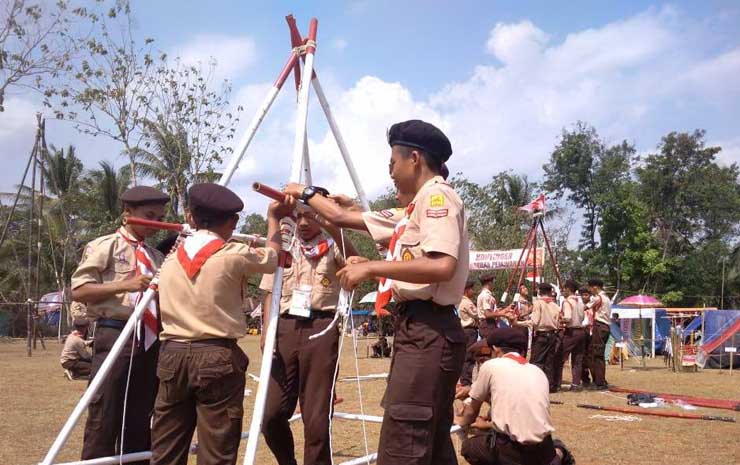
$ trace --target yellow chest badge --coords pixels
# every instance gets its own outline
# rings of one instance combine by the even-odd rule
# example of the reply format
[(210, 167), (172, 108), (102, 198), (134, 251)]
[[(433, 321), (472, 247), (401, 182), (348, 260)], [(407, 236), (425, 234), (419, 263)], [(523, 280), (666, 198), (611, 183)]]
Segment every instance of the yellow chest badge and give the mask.
[(434, 208), (435, 207), (443, 207), (445, 203), (445, 199), (444, 195), (440, 194), (436, 194), (431, 196), (430, 202), (430, 206)]
[(403, 250), (402, 255), (401, 257), (403, 261), (408, 261), (413, 260), (414, 256), (410, 250), (410, 249), (407, 248)]
[(331, 286), (331, 282), (329, 278), (327, 276), (323, 276), (321, 280), (320, 279), (320, 283), (323, 287), (328, 288)]

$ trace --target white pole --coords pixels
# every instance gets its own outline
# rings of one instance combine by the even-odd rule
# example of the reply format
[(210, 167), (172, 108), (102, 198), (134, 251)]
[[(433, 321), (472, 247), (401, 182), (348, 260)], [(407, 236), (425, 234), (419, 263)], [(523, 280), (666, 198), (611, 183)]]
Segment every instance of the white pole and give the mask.
[[(251, 420), (248, 439), (243, 464), (248, 465), (255, 464), (258, 441), (261, 429), (269, 382), (278, 321), (282, 289), (283, 269), (280, 265), (275, 272), (272, 291), (271, 309), (269, 322), (266, 330), (265, 341), (259, 378), (261, 381), (258, 386), (253, 413)], [(298, 109), (296, 119), (296, 130), (290, 180), (292, 182), (299, 182), (301, 173), (301, 160), (303, 156), (306, 133), (308, 110), (309, 82), (303, 81), (299, 94)], [(309, 29), (309, 41), (303, 75), (310, 77), (313, 72), (313, 68), (317, 22), (316, 18), (312, 18)], [(282, 246), (284, 251), (290, 250), (290, 242), (283, 239)]]
[(159, 281), (159, 277), (155, 276), (150, 285), (124, 327), (110, 351), (101, 365), (98, 371), (71, 414), (68, 418), (40, 465), (51, 465), (68, 438), (81, 416), (104, 381), (113, 364), (117, 359), (135, 328), (137, 322), (156, 293), (153, 289)]
[(93, 459), (61, 463), (56, 465), (117, 465), (120, 463), (126, 463), (149, 460), (152, 455), (151, 451), (142, 451), (144, 452), (129, 453), (118, 456), (102, 457)]
[(240, 162), (245, 154), (248, 147), (267, 113), (274, 101), (287, 77), (293, 69), (294, 65), (298, 58), (297, 54), (291, 53), (287, 62), (277, 79), (263, 101), (257, 112), (251, 121), (245, 134), (240, 142), (237, 150), (230, 160), (219, 182), (223, 186), (228, 185)]
[(313, 185), (312, 176), (310, 162), (309, 151), (307, 137), (307, 133), (304, 139), (303, 155), (302, 162), (302, 183), (308, 185)]
[(315, 75), (311, 82), (316, 93), (317, 97), (326, 117), (339, 149), (349, 173), (363, 208), (366, 211), (370, 210), (369, 202), (363, 189), (346, 145), (338, 126), (334, 118), (328, 101), (318, 79), (318, 76)]

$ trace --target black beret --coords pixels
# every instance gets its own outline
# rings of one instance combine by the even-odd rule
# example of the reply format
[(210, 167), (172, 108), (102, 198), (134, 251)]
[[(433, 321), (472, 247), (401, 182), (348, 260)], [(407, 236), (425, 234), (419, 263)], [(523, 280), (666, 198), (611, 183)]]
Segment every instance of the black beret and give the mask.
[(528, 342), (528, 337), (526, 333), (519, 328), (494, 328), (489, 330), (489, 333), (487, 337), (487, 342), (489, 346), (512, 349), (522, 353), (526, 350)]
[(540, 283), (538, 286), (539, 292), (544, 293), (550, 293), (554, 290), (553, 289), (552, 285), (548, 283)]
[(475, 283), (472, 279), (468, 279), (465, 284), (465, 289), (471, 288), (474, 287)]
[(433, 125), (420, 120), (411, 120), (394, 124), (388, 131), (388, 142), (390, 146), (398, 145), (410, 147), (419, 149), (436, 158), (441, 162), (446, 162), (450, 157), (452, 153), (451, 143), (442, 131)]
[(486, 340), (481, 340), (472, 344), (467, 348), (467, 352), (474, 356), (485, 355), (491, 355), (491, 349), (488, 345)]
[(447, 163), (443, 163), (440, 168), (440, 174), (443, 178), (445, 181), (449, 176), (449, 169), (446, 164)]
[(488, 282), (492, 282), (495, 278), (495, 275), (492, 273), (485, 273), (480, 276), (479, 281), (482, 283)]
[(235, 214), (242, 211), (244, 207), (242, 200), (232, 191), (225, 187), (215, 183), (202, 183), (193, 185), (189, 190), (189, 207), (192, 209), (198, 209), (199, 214), (207, 216), (225, 216)]
[(136, 186), (125, 191), (121, 196), (121, 201), (132, 205), (155, 204), (164, 204), (169, 202), (170, 200), (169, 196), (154, 188), (147, 186)]

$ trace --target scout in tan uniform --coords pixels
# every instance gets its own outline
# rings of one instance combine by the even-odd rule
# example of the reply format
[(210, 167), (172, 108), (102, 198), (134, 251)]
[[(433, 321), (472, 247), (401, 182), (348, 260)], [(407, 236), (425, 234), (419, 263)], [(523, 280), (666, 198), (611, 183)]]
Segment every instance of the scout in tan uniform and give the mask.
[(469, 249), (463, 203), (452, 187), (439, 175), (441, 166), (452, 154), (450, 142), (439, 129), (423, 121), (413, 120), (393, 125), (388, 134), (391, 156), (389, 171), (401, 199), (411, 198), (404, 217), (393, 226), (382, 212), (359, 213), (343, 209), (330, 199), (317, 195), (300, 185), (290, 184), (285, 192), (295, 197), (306, 197), (310, 206), (338, 226), (368, 231), (377, 243), (387, 246), (389, 250), (385, 261), (371, 261), (358, 257), (349, 259), (348, 264), (339, 274), (343, 288), (353, 289), (362, 281), (380, 279), (380, 284), (375, 309), (381, 313), (392, 297), (396, 302), (396, 326), (392, 364), (384, 400), (385, 413), (380, 438), (378, 463), (382, 465), (395, 464), (455, 464), (456, 459), (449, 432), (452, 420), (452, 404), (465, 356), (465, 336), (453, 308), (461, 301), (468, 272)]
[(197, 427), (199, 440), (198, 465), (232, 464), (236, 462), (242, 426), (244, 389), (248, 358), (235, 342), (245, 335), (247, 328), (242, 310), (243, 286), (253, 273), (272, 273), (276, 269), (279, 246), (278, 217), (286, 209), (273, 202), (268, 213), (267, 248), (254, 248), (229, 240), (238, 221), (244, 203), (228, 188), (215, 184), (194, 184), (189, 191), (190, 216), (197, 229), (163, 265), (159, 284), (162, 326), (162, 346), (157, 371), (160, 382), (156, 400), (152, 432), (152, 465), (186, 465), (193, 432)]
[(556, 384), (559, 385), (562, 380), (562, 372), (565, 361), (571, 356), (571, 371), (572, 379), (570, 391), (579, 391), (582, 389), (581, 382), (581, 376), (583, 368), (583, 359), (585, 351), (586, 333), (583, 323), (585, 316), (584, 312), (585, 308), (584, 304), (576, 293), (578, 286), (574, 281), (568, 280), (564, 285), (562, 294), (566, 297), (562, 307), (562, 315), (565, 328), (564, 330), (562, 351), (556, 372), (557, 379)]
[(482, 287), (477, 299), (477, 308), (479, 313), (480, 329), (480, 333), (482, 337), (486, 337), (490, 329), (497, 327), (496, 300), (492, 292), (492, 286), (495, 275), (487, 273), (480, 276), (480, 282)]
[(589, 388), (597, 390), (604, 390), (608, 388), (606, 377), (605, 349), (610, 333), (609, 325), (611, 320), (611, 302), (609, 298), (603, 290), (603, 282), (599, 279), (593, 279), (588, 281), (588, 285), (592, 296), (591, 302), (588, 306), (593, 313), (593, 326), (590, 346), (591, 364), (590, 368), (592, 373), (594, 386)]
[(559, 390), (555, 383), (556, 379), (555, 372), (560, 340), (557, 333), (559, 329), (560, 308), (553, 300), (551, 296), (553, 288), (550, 284), (542, 283), (538, 289), (538, 298), (532, 306), (531, 318), (524, 321), (518, 321), (516, 325), (530, 327), (533, 332), (531, 362), (544, 371), (549, 382), (551, 393)]
[(589, 386), (591, 384), (593, 359), (591, 349), (591, 345), (593, 325), (593, 311), (588, 306), (591, 301), (591, 295), (588, 286), (584, 286), (579, 289), (579, 297), (584, 306), (585, 349), (583, 361), (583, 366), (581, 374), (581, 383), (584, 388)]
[[(144, 243), (144, 239), (156, 233), (154, 229), (126, 224), (115, 233), (95, 239), (86, 246), (80, 264), (71, 279), (73, 300), (86, 304), (86, 316), (96, 321), (91, 377), (94, 377), (133, 311), (138, 300), (147, 288), (153, 275), (161, 264), (164, 255)], [(131, 341), (127, 342), (90, 405), (84, 433), (82, 460), (114, 455), (120, 453), (145, 451), (150, 449), (150, 422), (157, 385), (156, 368), (158, 348), (154, 338), (142, 338), (132, 347)], [(131, 216), (161, 221), (164, 217), (168, 196), (158, 190), (145, 186), (137, 186), (126, 191), (122, 196), (124, 218)], [(124, 419), (123, 404), (128, 380), (129, 384), (126, 414)], [(124, 445), (120, 444), (121, 427), (124, 423)]]
[(541, 370), (528, 363), (521, 353), (527, 346), (527, 338), (515, 328), (499, 328), (491, 331), (487, 340), (493, 351), (493, 359), (483, 363), (470, 392), (471, 401), (455, 417), (455, 424), (465, 427), (474, 424), (484, 402), (490, 403), (493, 432), (472, 437), (463, 441), (461, 453), (471, 465), (568, 465), (575, 463), (567, 448), (559, 441), (553, 441), (552, 436), (554, 429), (550, 416), (548, 382)]
[(479, 315), (475, 305), (472, 300), (473, 295), (474, 281), (468, 280), (466, 283), (464, 293), (461, 301), (458, 307), (458, 312), (463, 330), (466, 336), (466, 355), (465, 364), (460, 379), (461, 386), (470, 386), (472, 383), (472, 376), (475, 365), (474, 353), (469, 350), (471, 346), (477, 342), (479, 333)]
[(67, 337), (60, 358), (61, 365), (65, 371), (65, 375), (70, 379), (87, 378), (91, 370), (91, 355), (87, 350), (88, 345), (85, 339), (89, 325), (89, 322), (85, 319), (75, 319), (74, 324), (74, 329)]
[[(293, 436), (288, 421), (293, 414), (299, 400), (304, 428), (304, 446), (303, 463), (307, 465), (332, 463), (329, 425), (333, 396), (332, 388), (338, 353), (339, 329), (334, 329), (315, 339), (308, 338), (322, 331), (332, 322), (338, 302), (340, 287), (337, 272), (345, 266), (341, 234), (332, 226), (326, 234), (312, 217), (316, 214), (304, 209), (297, 214), (297, 234), (291, 249), (292, 265), (284, 271), (278, 324), (275, 355), (273, 361), (262, 429), (266, 441), (280, 465), (296, 464)], [(263, 321), (268, 321), (271, 310), (273, 275), (265, 275), (260, 284), (261, 289), (267, 292), (263, 302)], [(349, 255), (357, 255), (346, 237), (344, 243)]]

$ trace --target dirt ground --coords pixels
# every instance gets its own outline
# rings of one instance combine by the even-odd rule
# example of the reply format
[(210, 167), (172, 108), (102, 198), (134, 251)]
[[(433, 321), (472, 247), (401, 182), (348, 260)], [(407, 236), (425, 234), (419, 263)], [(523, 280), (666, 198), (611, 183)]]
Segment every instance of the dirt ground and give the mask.
[[(579, 465), (622, 464), (740, 464), (740, 424), (641, 416), (638, 421), (608, 421), (600, 415), (621, 415), (577, 408), (577, 402), (609, 406), (626, 406), (626, 400), (621, 393), (553, 393), (552, 400), (562, 401), (564, 405), (552, 405), (551, 409), (557, 436), (570, 445)], [(24, 342), (4, 340), (0, 344), (0, 404), (3, 418), (0, 422), (0, 465), (33, 464), (40, 461), (84, 390), (86, 383), (81, 381), (71, 382), (64, 378), (57, 358), (62, 347), (55, 341), (47, 342), (47, 350), (36, 350), (31, 358), (26, 357)], [(660, 360), (649, 361), (647, 370), (640, 369), (637, 359), (629, 361), (622, 372), (618, 366), (608, 368), (608, 382), (622, 387), (718, 398), (740, 400), (740, 371), (731, 377), (727, 371), (707, 370), (702, 372), (677, 374), (667, 371)], [(366, 454), (361, 423), (335, 419), (333, 435), (334, 458), (337, 463)], [(365, 414), (383, 415), (379, 404), (385, 385), (385, 380), (362, 381)], [(336, 408), (341, 412), (360, 413), (357, 383), (340, 382), (337, 394), (346, 400)], [(389, 361), (366, 358), (366, 341), (359, 345), (359, 369), (361, 374), (385, 373), (389, 368)], [(258, 374), (260, 362), (257, 336), (248, 336), (239, 343), (250, 357), (249, 373)], [(81, 448), (82, 428), (80, 424), (56, 462), (77, 460)], [(346, 339), (340, 376), (354, 376), (355, 370), (350, 340)], [(244, 427), (248, 428), (257, 383), (248, 378), (247, 387), (253, 394), (246, 397)], [(376, 450), (380, 425), (367, 423), (368, 448), (371, 453)], [(294, 426), (298, 463), (302, 456), (302, 425), (298, 421)], [(257, 464), (276, 463), (261, 441)], [(724, 410), (700, 409), (693, 413), (740, 417), (740, 413)], [(681, 411), (676, 407), (661, 407), (662, 411)], [(195, 457), (191, 456), (190, 464), (195, 464)], [(454, 442), (459, 450), (459, 439)]]

